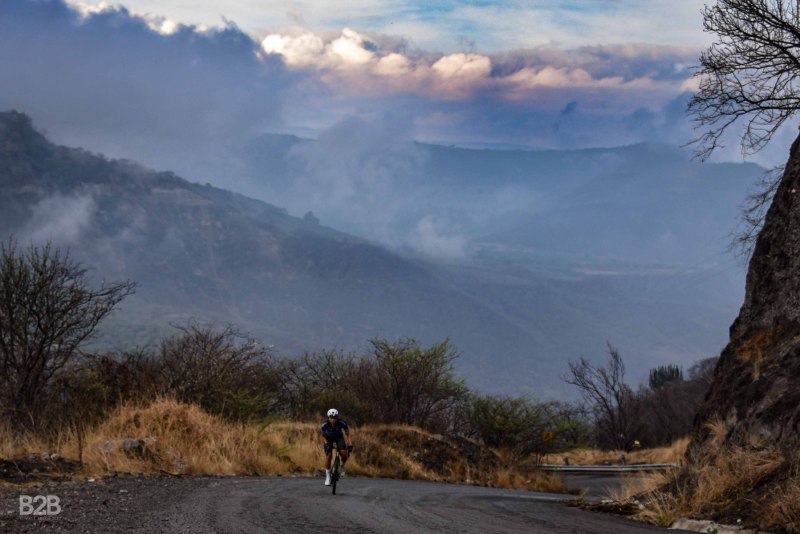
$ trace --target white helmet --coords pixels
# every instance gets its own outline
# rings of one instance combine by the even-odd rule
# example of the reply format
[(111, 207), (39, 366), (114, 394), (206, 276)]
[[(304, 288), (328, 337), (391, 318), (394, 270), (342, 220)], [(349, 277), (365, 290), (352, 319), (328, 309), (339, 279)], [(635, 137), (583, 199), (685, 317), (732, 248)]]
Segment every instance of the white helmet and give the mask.
[(338, 410), (334, 409), (336, 408), (332, 408), (328, 410), (327, 415), (330, 418), (338, 418), (339, 414)]

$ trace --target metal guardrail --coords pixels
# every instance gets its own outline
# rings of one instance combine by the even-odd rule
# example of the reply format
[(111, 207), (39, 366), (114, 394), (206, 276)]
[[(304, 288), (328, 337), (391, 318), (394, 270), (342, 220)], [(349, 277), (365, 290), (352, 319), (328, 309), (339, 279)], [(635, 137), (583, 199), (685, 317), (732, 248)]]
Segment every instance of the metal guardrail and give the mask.
[(568, 473), (575, 474), (610, 474), (630, 472), (643, 472), (666, 471), (679, 468), (678, 464), (639, 464), (617, 465), (573, 465), (541, 464), (540, 469), (547, 471)]

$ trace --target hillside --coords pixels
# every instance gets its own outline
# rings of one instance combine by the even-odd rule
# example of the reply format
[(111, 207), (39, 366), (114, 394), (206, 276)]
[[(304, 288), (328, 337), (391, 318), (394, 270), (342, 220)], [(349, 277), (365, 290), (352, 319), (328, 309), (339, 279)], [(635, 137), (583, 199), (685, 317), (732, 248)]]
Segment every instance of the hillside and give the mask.
[[(55, 146), (33, 128), (28, 116), (13, 112), (0, 114), (0, 231), (23, 242), (48, 240), (67, 248), (100, 279), (128, 278), (139, 282), (139, 289), (107, 323), (95, 347), (122, 348), (150, 343), (190, 319), (236, 325), (286, 354), (331, 347), (360, 349), (370, 337), (413, 337), (429, 343), (449, 337), (462, 352), (457, 372), (483, 391), (564, 397), (567, 387), (558, 380), (571, 357), (603, 358), (606, 340), (621, 348), (634, 381), (653, 366), (669, 361), (687, 365), (718, 350), (740, 294), (736, 272), (713, 262), (679, 267), (633, 262), (616, 253), (602, 259), (582, 252), (580, 243), (567, 253), (553, 253), (517, 240), (486, 239), (477, 241), (474, 256), (446, 261), (401, 254), (370, 241), (320, 225), (314, 217), (295, 218), (279, 207), (219, 188), (192, 183), (169, 172), (154, 172), (128, 161), (112, 161), (84, 150)], [(296, 147), (314, 144), (284, 137), (274, 140), (273, 168), (274, 180), (290, 178), (297, 161)], [(462, 203), (466, 212), (493, 183), (453, 189), (451, 196), (443, 173), (440, 181), (428, 185), (441, 193), (430, 202)], [(579, 165), (568, 188), (563, 182), (549, 186), (548, 198), (557, 199), (553, 188), (574, 192), (580, 184), (587, 188), (597, 174), (578, 180)], [(459, 156), (500, 158), (489, 151), (423, 147), (427, 150)], [(726, 224), (713, 202), (702, 216), (718, 226)], [(571, 213), (585, 213), (581, 204), (562, 204)], [(509, 153), (506, 158), (539, 158), (543, 155)], [(279, 152), (288, 150), (293, 155), (279, 164)], [(635, 203), (634, 192), (617, 199)], [(735, 166), (740, 176), (750, 171)], [(528, 234), (542, 233), (535, 225)]]

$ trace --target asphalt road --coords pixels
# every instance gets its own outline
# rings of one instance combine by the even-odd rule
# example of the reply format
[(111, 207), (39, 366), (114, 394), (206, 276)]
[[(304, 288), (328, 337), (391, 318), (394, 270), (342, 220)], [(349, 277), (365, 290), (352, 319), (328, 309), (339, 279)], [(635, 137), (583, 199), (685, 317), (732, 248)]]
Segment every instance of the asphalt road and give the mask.
[[(106, 479), (91, 483), (69, 483), (0, 491), (0, 532), (81, 532), (184, 533), (308, 533), (342, 528), (351, 533), (564, 533), (626, 534), (662, 532), (666, 530), (631, 521), (621, 517), (583, 511), (564, 504), (572, 496), (435, 483), (349, 477), (342, 480), (335, 495), (317, 478), (292, 478), (131, 477)], [(21, 493), (59, 495), (61, 510), (58, 516), (41, 518), (23, 517), (18, 512), (18, 498)]]
[(653, 532), (663, 530), (616, 517), (586, 512), (565, 505), (565, 495), (558, 495), (444, 484), (376, 479), (343, 479), (335, 496), (317, 479), (231, 479), (213, 481), (153, 517), (149, 527), (155, 531), (183, 533), (262, 532), (303, 533), (341, 527), (352, 533), (438, 533), (446, 532), (483, 533), (612, 533), (619, 534)]

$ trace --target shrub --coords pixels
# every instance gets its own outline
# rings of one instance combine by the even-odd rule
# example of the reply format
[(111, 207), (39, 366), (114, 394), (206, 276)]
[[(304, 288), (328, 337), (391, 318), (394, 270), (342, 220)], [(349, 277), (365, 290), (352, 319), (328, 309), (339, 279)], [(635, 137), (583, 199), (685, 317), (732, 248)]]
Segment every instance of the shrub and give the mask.
[(277, 395), (282, 382), (281, 368), (273, 361), (267, 349), (253, 339), (247, 337), (231, 326), (218, 330), (192, 325), (180, 328), (181, 334), (162, 341), (159, 351), (160, 359), (159, 363), (164, 392), (184, 402), (195, 403), (211, 413), (224, 415), (239, 420), (267, 417), (281, 410)]

